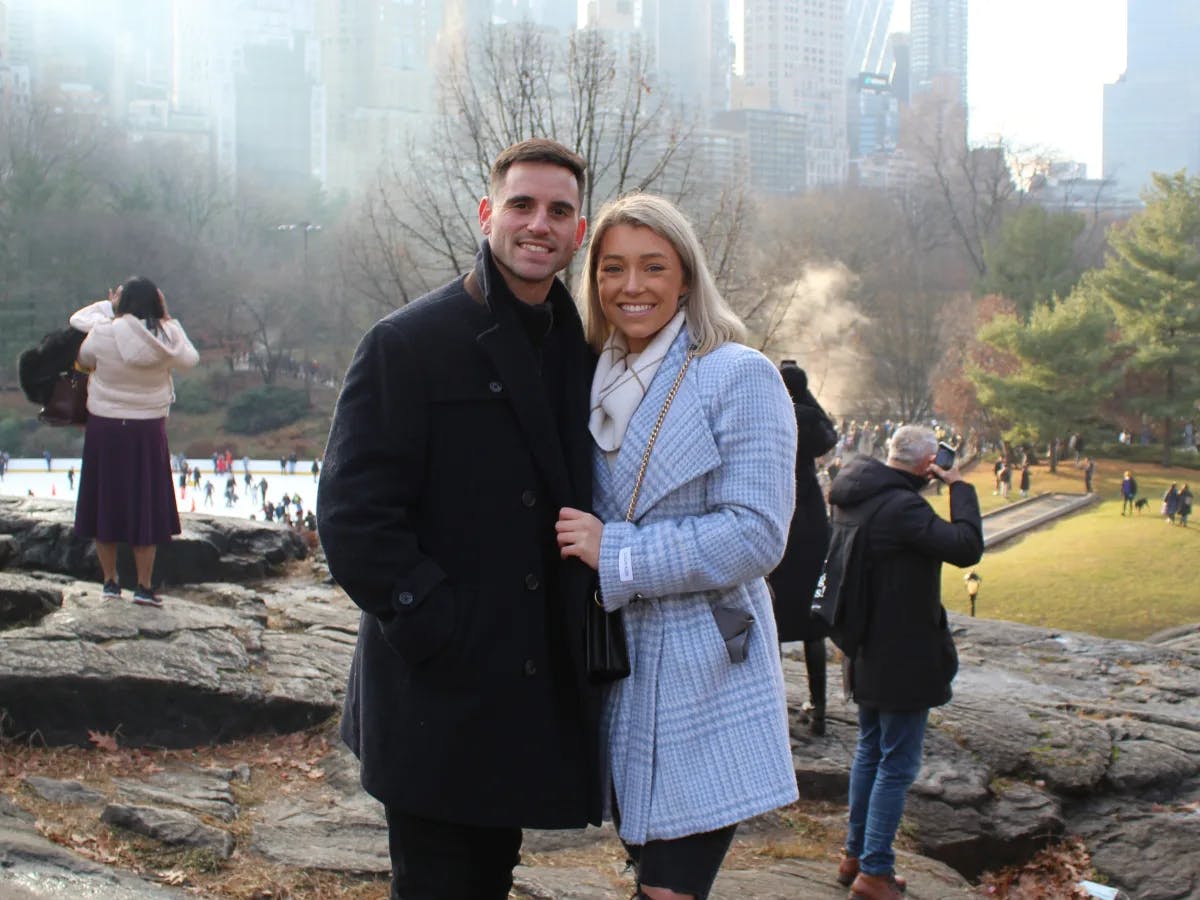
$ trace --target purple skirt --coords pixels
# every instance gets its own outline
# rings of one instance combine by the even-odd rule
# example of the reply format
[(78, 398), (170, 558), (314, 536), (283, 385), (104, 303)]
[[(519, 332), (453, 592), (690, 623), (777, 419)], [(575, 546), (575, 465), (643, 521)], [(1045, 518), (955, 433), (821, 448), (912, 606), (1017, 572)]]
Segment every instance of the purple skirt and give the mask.
[(125, 542), (135, 547), (164, 543), (181, 530), (172, 481), (164, 418), (152, 419), (115, 419), (88, 414), (73, 531), (77, 536), (105, 542)]

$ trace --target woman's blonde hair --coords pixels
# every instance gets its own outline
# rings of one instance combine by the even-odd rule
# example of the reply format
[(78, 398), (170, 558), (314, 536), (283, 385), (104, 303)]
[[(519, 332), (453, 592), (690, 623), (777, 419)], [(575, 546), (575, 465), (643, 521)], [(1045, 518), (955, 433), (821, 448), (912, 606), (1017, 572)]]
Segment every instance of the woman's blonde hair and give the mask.
[(603, 207), (593, 227), (577, 292), (587, 340), (598, 354), (612, 330), (604, 316), (597, 283), (598, 254), (606, 231), (613, 226), (624, 224), (648, 228), (670, 242), (680, 257), (688, 290), (684, 303), (687, 330), (700, 356), (727, 342), (743, 342), (746, 334), (745, 326), (721, 295), (707, 266), (704, 250), (689, 221), (677, 207), (665, 198), (645, 193), (633, 193), (610, 202)]

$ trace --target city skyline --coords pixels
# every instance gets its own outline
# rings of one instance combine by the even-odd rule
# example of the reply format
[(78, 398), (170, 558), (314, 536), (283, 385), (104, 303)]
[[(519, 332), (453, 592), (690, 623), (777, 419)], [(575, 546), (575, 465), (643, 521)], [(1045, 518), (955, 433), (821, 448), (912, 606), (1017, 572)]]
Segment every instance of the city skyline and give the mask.
[[(968, 0), (968, 89), (969, 137), (972, 143), (986, 143), (1000, 136), (1013, 145), (1049, 149), (1059, 158), (1086, 163), (1090, 177), (1101, 177), (1104, 84), (1114, 82), (1125, 69), (1126, 0)], [(741, 70), (743, 0), (731, 0), (730, 20)], [(910, 23), (910, 0), (895, 0), (890, 32), (908, 32)], [(1013, 46), (1023, 47), (1019, 58), (1012, 53)]]
[[(979, 145), (1001, 137), (1016, 148), (1035, 148), (1059, 159), (1084, 162), (1093, 178), (1102, 174), (1104, 88), (1126, 71), (1126, 0), (1012, 0), (1002, 5), (988, 0), (968, 0), (968, 87), (969, 139)], [(742, 35), (744, 0), (731, 0), (728, 26), (741, 53), (745, 43)], [(911, 0), (895, 0), (890, 28), (892, 32), (908, 30)], [(39, 0), (39, 5), (76, 9), (82, 14), (88, 5), (78, 0)], [(696, 42), (717, 46), (716, 36), (695, 35)], [(88, 25), (103, 33), (110, 24), (92, 19)], [(680, 72), (686, 83), (698, 82), (695, 73)], [(519, 0), (522, 8), (534, 0)]]

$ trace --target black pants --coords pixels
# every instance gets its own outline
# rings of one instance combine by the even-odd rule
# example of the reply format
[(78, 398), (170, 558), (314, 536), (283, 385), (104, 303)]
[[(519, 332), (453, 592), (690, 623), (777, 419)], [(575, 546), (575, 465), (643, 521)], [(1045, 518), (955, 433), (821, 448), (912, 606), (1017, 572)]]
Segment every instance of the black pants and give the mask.
[(690, 894), (698, 900), (707, 898), (732, 841), (737, 825), (732, 825), (714, 831), (686, 836), (671, 840), (650, 841), (643, 845), (623, 844), (636, 869), (638, 889), (645, 887), (664, 888), (680, 894)]
[[(689, 894), (698, 900), (706, 900), (733, 839), (737, 824), (712, 831), (694, 834), (671, 840), (652, 840), (643, 845), (634, 845), (621, 841), (637, 872), (637, 886), (640, 893), (643, 886), (667, 889), (679, 894)], [(615, 794), (612, 799), (614, 823), (619, 830), (620, 816)]]
[(446, 823), (409, 815), (390, 807), (385, 807), (389, 833), (389, 850), (392, 867), (391, 900), (506, 900), (513, 882), (513, 869), (518, 863), (523, 831), (516, 827), (484, 827)]
[(827, 683), (826, 679), (827, 653), (824, 638), (810, 641), (806, 640), (803, 644), (806, 670), (809, 684), (810, 700), (814, 708), (824, 710), (826, 703)]

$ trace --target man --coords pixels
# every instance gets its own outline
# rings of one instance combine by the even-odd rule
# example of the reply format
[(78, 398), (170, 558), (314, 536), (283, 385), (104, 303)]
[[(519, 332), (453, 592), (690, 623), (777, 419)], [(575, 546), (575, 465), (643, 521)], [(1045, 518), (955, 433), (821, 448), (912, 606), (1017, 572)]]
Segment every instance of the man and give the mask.
[[(983, 552), (981, 516), (974, 487), (964, 481), (955, 466), (946, 471), (933, 464), (938, 444), (931, 429), (908, 424), (894, 432), (886, 464), (860, 455), (846, 465), (832, 485), (830, 497), (834, 518), (865, 522), (869, 515), (864, 575), (870, 604), (866, 634), (849, 668), (851, 689), (859, 708), (859, 734), (850, 780), (849, 829), (838, 879), (860, 900), (899, 900), (904, 881), (895, 877), (892, 843), (903, 812), (906, 792), (919, 771), (928, 710), (951, 700), (950, 684), (957, 670), (957, 657), (940, 598), (941, 565), (944, 561), (963, 567), (977, 563)], [(949, 485), (950, 522), (940, 519), (919, 493), (932, 475)]]
[(1083, 465), (1085, 486), (1085, 493), (1092, 493), (1095, 468), (1095, 460), (1090, 456), (1085, 458)]
[(601, 810), (597, 755), (598, 694), (583, 674), (583, 616), (592, 583), (584, 564), (559, 557), (554, 524), (562, 506), (590, 509), (592, 444), (587, 428), (592, 359), (573, 300), (557, 276), (582, 244), (586, 226), (580, 210), (586, 164), (580, 157), (553, 141), (531, 140), (507, 148), (496, 160), (478, 214), (484, 240), (472, 271), (384, 318), (367, 333), (356, 352), (337, 405), (319, 481), (318, 530), (333, 576), (363, 610), (342, 725), (342, 736), (361, 761), (363, 786), (385, 804), (393, 869), (392, 898), (507, 898), (524, 827), (565, 828), (598, 823)]

